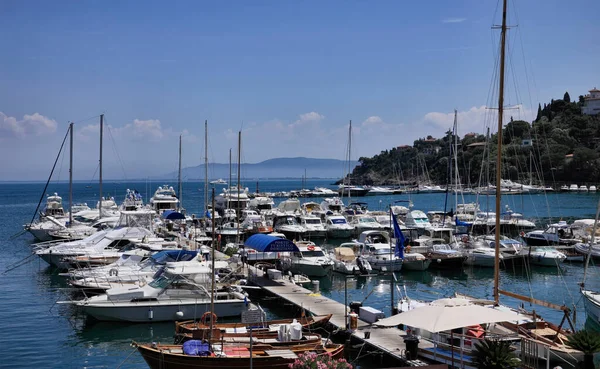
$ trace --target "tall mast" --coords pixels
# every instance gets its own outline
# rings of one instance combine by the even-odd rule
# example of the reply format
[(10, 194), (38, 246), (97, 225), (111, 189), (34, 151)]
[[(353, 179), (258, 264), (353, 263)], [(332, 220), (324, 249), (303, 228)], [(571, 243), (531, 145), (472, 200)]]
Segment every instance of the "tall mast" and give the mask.
[[(351, 156), (352, 136), (352, 122), (350, 119), (349, 126), (349, 134), (348, 154), (348, 176), (350, 180), (351, 167), (350, 160)], [(351, 197), (351, 192), (349, 188), (348, 193), (348, 199), (352, 198)]]
[(215, 189), (213, 186), (212, 193), (212, 206), (211, 215), (212, 233), (211, 231), (212, 236), (211, 247), (212, 245), (211, 256), (212, 271), (211, 274), (211, 297), (210, 334), (212, 339), (214, 308), (214, 304), (215, 282), (215, 250), (216, 246), (215, 241), (215, 233), (216, 235), (215, 227), (216, 221), (215, 223), (214, 215), (216, 214), (215, 209)]
[[(229, 154), (229, 191), (231, 191), (232, 177), (232, 150), (230, 147)], [(229, 195), (229, 199), (231, 199), (231, 192)]]
[(205, 120), (205, 173), (204, 194), (204, 213), (206, 214), (207, 209), (208, 187), (208, 135), (207, 120)]
[(499, 268), (500, 246), (500, 224), (501, 202), (501, 168), (503, 115), (504, 93), (505, 56), (506, 32), (507, 28), (506, 24), (507, 10), (507, 0), (503, 0), (503, 7), (501, 33), (500, 71), (499, 76), (498, 120), (498, 132), (496, 174), (496, 205), (495, 210), (496, 214), (495, 223), (495, 254), (494, 277), (494, 301), (497, 306), (499, 303)]
[(104, 114), (100, 114), (100, 137), (99, 160), (99, 207), (98, 205), (99, 213), (99, 218), (102, 218), (102, 202), (103, 198), (102, 187), (102, 161), (103, 153), (102, 155), (103, 145), (103, 132)]
[(179, 209), (183, 209), (182, 198), (182, 135), (180, 135), (179, 138), (179, 157), (178, 178), (178, 187), (179, 205)]
[(238, 161), (237, 184), (237, 232), (236, 241), (238, 245), (240, 241), (240, 222), (241, 218), (240, 199), (240, 190), (241, 182), (240, 184), (241, 168), (241, 131), (239, 131), (238, 136)]
[(73, 200), (73, 133), (74, 123), (71, 122), (69, 126), (70, 136), (70, 156), (69, 179), (69, 227), (71, 227), (73, 222), (73, 214), (72, 210)]

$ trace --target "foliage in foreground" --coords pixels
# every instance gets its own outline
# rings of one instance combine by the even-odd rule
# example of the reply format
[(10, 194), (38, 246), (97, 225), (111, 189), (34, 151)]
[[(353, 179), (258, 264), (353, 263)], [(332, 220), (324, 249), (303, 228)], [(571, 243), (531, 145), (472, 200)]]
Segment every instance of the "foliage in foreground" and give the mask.
[(299, 354), (297, 359), (292, 364), (288, 364), (290, 369), (353, 369), (352, 365), (348, 363), (345, 359), (341, 359), (335, 360), (331, 356), (325, 355), (318, 356), (315, 352), (309, 352), (311, 353)]
[(485, 340), (478, 343), (475, 347), (473, 355), (473, 362), (476, 367), (480, 369), (511, 369), (518, 368), (520, 361), (513, 352), (509, 342), (485, 339)]

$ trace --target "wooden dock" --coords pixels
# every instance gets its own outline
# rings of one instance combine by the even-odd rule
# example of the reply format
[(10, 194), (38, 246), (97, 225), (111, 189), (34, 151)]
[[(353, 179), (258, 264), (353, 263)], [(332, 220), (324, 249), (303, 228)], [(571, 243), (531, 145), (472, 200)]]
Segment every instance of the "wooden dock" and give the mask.
[[(292, 304), (305, 309), (314, 315), (322, 315), (333, 314), (330, 323), (337, 328), (346, 329), (346, 314), (349, 313), (349, 308), (338, 302), (295, 284), (291, 282), (285, 277), (281, 280), (272, 280), (265, 278), (263, 270), (248, 266), (247, 271), (249, 282)], [(358, 328), (351, 334), (354, 339), (367, 345), (373, 350), (382, 352), (410, 366), (426, 366), (430, 364), (418, 360), (407, 360), (405, 353), (406, 347), (403, 339), (408, 333), (397, 328), (376, 328), (359, 319)], [(433, 344), (422, 339), (419, 344), (419, 348), (434, 348)], [(365, 332), (370, 332), (370, 338), (365, 338)]]

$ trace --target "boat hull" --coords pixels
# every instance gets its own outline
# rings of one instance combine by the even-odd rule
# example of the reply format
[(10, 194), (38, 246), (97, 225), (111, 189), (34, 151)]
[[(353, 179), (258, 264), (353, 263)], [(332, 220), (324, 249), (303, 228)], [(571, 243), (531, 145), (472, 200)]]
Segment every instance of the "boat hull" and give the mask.
[(402, 264), (402, 268), (405, 270), (418, 271), (423, 271), (428, 269), (432, 261), (431, 259), (419, 260), (406, 260), (406, 258)]
[[(172, 301), (161, 301), (130, 303), (129, 304), (108, 302), (93, 304), (80, 304), (83, 310), (90, 316), (98, 320), (105, 321), (115, 321), (145, 323), (150, 322), (184, 320), (197, 319), (210, 310), (210, 300), (199, 300), (197, 303), (183, 300), (174, 300)], [(215, 314), (220, 317), (231, 317), (240, 316), (242, 311), (246, 310), (246, 303), (242, 300), (232, 300), (228, 301), (214, 301)]]
[(327, 236), (330, 238), (341, 238), (339, 239), (351, 238), (353, 233), (353, 229), (331, 229), (331, 228), (327, 230)]
[(293, 273), (303, 274), (307, 276), (316, 277), (321, 277), (329, 275), (333, 270), (333, 264), (323, 265), (311, 264), (293, 263), (290, 269)]
[(596, 324), (600, 325), (600, 294), (590, 291), (582, 290), (584, 305), (588, 319), (593, 320)]

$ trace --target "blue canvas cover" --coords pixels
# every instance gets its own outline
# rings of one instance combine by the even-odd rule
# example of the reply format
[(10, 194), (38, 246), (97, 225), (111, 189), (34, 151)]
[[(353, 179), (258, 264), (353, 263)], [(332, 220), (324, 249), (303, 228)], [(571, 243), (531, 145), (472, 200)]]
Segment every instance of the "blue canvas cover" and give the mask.
[(292, 241), (272, 236), (261, 234), (255, 234), (250, 237), (245, 241), (244, 246), (248, 247), (260, 252), (298, 252), (300, 251), (296, 245)]
[(156, 253), (151, 256), (157, 264), (164, 264), (168, 262), (179, 261), (188, 261), (192, 259), (197, 256), (197, 251), (185, 250), (168, 250), (166, 251), (161, 251)]
[(184, 354), (188, 355), (197, 356), (210, 356), (210, 347), (209, 343), (204, 341), (198, 340), (190, 340), (183, 343), (183, 347), (182, 347)]
[(171, 210), (167, 210), (162, 213), (162, 217), (163, 219), (174, 220), (181, 220), (185, 219), (185, 216), (182, 214), (176, 211)]

